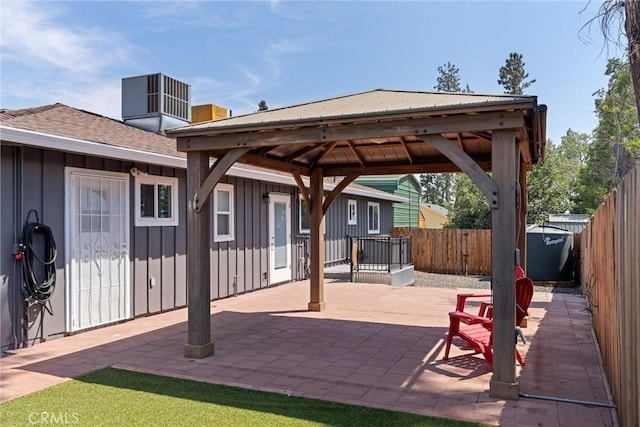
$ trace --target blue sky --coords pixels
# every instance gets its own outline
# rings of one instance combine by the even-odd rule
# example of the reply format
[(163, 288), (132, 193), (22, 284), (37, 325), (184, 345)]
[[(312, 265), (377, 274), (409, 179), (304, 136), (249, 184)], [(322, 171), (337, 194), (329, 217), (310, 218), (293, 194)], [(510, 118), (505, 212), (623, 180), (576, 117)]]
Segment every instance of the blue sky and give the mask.
[(237, 115), (253, 112), (262, 98), (274, 108), (379, 88), (405, 90), (434, 90), (438, 67), (449, 61), (459, 67), (462, 82), (478, 93), (503, 93), (497, 82), (498, 71), (511, 51), (522, 53), (530, 76), (538, 80), (526, 92), (538, 96), (538, 102), (548, 105), (548, 136), (557, 144), (569, 128), (590, 133), (596, 125), (593, 93), (606, 85), (605, 66), (608, 57), (622, 55), (620, 49), (606, 45), (597, 25), (580, 30), (597, 12), (600, 2), (578, 1), (556, 2), (547, 1), (445, 2), (419, 1), (392, 2), (372, 1), (236, 1), (232, 2), (140, 1), (28, 1), (1, 0), (0, 108), (24, 108), (57, 102), (120, 119), (121, 78), (157, 72), (164, 73), (192, 85), (193, 104), (214, 103), (230, 109)]

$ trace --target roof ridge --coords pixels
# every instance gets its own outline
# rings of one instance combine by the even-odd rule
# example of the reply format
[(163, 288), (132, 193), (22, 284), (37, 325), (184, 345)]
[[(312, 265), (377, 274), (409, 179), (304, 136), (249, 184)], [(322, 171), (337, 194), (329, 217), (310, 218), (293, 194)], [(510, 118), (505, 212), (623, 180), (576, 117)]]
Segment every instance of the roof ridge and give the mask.
[(35, 107), (31, 107), (20, 109), (12, 109), (4, 108), (0, 109), (0, 121), (8, 120), (14, 118), (20, 117), (28, 115), (36, 114), (65, 105), (60, 103), (54, 103)]

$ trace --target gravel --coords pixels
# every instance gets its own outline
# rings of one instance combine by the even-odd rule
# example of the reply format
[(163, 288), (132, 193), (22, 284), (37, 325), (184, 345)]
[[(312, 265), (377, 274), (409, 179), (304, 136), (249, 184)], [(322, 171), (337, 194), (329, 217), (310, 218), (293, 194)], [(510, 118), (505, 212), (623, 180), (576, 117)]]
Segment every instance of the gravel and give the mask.
[[(490, 290), (491, 276), (464, 276), (441, 274), (428, 273), (419, 271), (414, 271), (415, 282), (413, 286), (420, 287), (457, 288), (465, 288)], [(581, 294), (580, 286), (571, 286), (571, 283), (561, 282), (563, 283), (535, 282), (535, 292), (559, 293), (568, 294)]]

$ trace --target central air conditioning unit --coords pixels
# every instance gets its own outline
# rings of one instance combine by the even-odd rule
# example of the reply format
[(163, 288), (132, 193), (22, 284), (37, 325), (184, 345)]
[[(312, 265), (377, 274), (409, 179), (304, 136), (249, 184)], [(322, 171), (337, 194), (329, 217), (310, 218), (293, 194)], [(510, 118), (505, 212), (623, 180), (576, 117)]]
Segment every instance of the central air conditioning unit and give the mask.
[(191, 122), (191, 86), (160, 73), (122, 78), (122, 117), (124, 122), (131, 125), (145, 130), (163, 134), (165, 129), (186, 125)]

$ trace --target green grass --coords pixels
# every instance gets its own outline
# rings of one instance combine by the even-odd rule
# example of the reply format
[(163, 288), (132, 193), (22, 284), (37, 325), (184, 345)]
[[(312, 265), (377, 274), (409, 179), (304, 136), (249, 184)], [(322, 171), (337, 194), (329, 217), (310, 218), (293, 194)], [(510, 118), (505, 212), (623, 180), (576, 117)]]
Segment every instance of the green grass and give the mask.
[(345, 426), (479, 426), (475, 424), (404, 413), (264, 392), (107, 368), (0, 405), (0, 425), (4, 426), (60, 424), (99, 426), (141, 426), (145, 425), (174, 426), (312, 426), (322, 425)]

